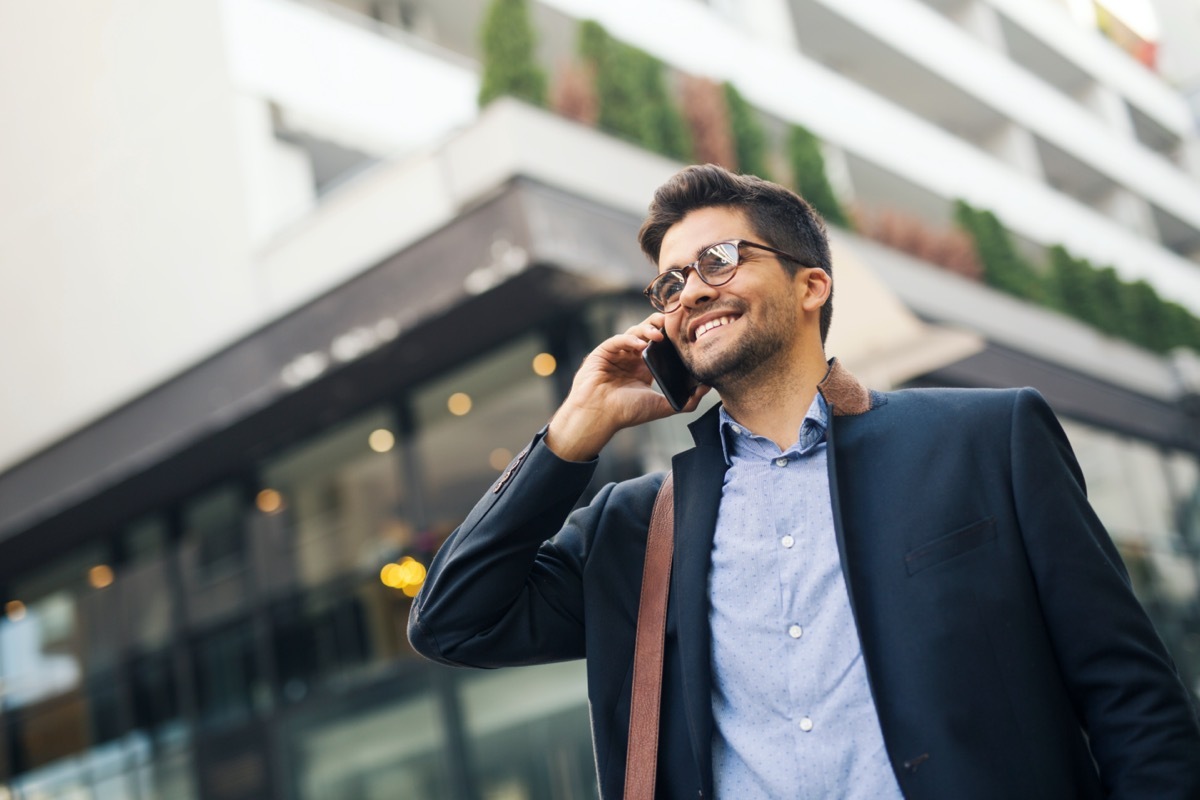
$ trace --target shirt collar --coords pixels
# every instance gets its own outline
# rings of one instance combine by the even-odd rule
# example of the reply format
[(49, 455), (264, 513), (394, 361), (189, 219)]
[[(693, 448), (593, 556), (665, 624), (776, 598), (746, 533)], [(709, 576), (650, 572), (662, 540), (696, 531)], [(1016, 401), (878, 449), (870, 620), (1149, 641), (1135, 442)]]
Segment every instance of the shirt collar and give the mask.
[[(733, 455), (773, 457), (779, 454), (778, 447), (765, 437), (755, 435), (735, 420), (721, 405), (719, 411), (719, 424), (723, 454), (727, 465), (732, 465)], [(828, 422), (828, 405), (820, 392), (816, 392), (798, 432), (797, 441), (782, 453), (806, 454), (824, 440)]]

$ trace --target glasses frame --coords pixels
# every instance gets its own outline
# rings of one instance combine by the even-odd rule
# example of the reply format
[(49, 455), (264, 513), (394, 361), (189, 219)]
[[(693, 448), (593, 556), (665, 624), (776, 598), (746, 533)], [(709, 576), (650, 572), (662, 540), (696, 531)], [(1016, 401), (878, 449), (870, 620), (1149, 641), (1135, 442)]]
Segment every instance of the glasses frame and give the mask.
[[(667, 276), (676, 275), (685, 287), (689, 271), (694, 272), (707, 286), (716, 287), (724, 285), (733, 279), (742, 263), (742, 246), (749, 247), (769, 252), (806, 267), (805, 262), (786, 252), (766, 245), (747, 240), (733, 239), (714, 243), (703, 248), (696, 260), (682, 267), (672, 268), (659, 273), (646, 287), (643, 292), (653, 307), (661, 313), (673, 313), (683, 304), (680, 299), (672, 308), (661, 307), (654, 297), (653, 288)], [(732, 244), (738, 256), (726, 278), (715, 282), (708, 279), (698, 268), (700, 262), (712, 249)]]

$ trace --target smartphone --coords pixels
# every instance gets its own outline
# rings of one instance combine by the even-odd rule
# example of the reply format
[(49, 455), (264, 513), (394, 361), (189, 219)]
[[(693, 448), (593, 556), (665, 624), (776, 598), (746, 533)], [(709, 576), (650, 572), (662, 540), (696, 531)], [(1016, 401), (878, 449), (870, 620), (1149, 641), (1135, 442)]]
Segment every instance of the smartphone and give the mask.
[(667, 337), (660, 341), (651, 341), (643, 351), (642, 356), (652, 375), (675, 412), (682, 411), (699, 384), (688, 370), (674, 345)]

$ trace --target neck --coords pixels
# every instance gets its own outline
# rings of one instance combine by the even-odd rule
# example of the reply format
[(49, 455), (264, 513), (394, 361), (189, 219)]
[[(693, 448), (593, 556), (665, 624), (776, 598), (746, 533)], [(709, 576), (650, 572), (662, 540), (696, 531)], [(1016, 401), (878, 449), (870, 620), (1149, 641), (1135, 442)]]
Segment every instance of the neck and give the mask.
[(817, 348), (815, 353), (806, 353), (799, 357), (793, 357), (787, 365), (764, 364), (762, 369), (734, 384), (717, 387), (722, 401), (728, 413), (740, 424), (755, 434), (768, 438), (783, 450), (795, 443), (801, 425), (817, 391), (817, 386), (828, 370), (822, 349)]

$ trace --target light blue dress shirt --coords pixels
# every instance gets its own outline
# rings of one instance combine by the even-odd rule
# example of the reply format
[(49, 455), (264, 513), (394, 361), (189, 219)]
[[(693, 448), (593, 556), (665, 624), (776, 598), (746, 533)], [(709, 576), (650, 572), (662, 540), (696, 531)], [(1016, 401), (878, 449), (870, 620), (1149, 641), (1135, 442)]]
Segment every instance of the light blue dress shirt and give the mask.
[(720, 421), (727, 471), (715, 530), (710, 577), (714, 723), (713, 762), (716, 798), (850, 798), (877, 800), (902, 797), (887, 757), (843, 577), (833, 522), (826, 453), (827, 406), (818, 392), (802, 424), (797, 442), (783, 452), (771, 440), (749, 433), (721, 408)]

